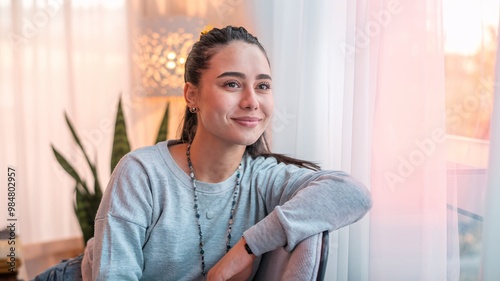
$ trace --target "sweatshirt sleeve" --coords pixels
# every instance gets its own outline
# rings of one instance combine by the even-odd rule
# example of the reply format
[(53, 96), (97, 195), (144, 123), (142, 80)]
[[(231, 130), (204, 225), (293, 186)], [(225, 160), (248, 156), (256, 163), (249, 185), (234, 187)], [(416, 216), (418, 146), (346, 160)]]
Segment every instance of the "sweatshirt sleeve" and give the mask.
[(316, 172), (291, 165), (280, 164), (273, 167), (264, 167), (257, 177), (257, 183), (266, 203), (266, 208), (271, 211), (265, 218), (244, 232), (244, 237), (255, 255), (259, 255), (283, 246), (288, 251), (293, 250), (298, 243), (310, 236), (327, 230), (332, 231), (353, 223), (361, 219), (372, 206), (371, 196), (365, 186), (345, 172), (339, 171), (322, 171)]
[(113, 173), (100, 205), (95, 222), (95, 236), (92, 271), (94, 280), (139, 280), (142, 275), (144, 260), (142, 249), (145, 242), (146, 230), (151, 219), (152, 199), (148, 177), (141, 164), (128, 154), (119, 163)]

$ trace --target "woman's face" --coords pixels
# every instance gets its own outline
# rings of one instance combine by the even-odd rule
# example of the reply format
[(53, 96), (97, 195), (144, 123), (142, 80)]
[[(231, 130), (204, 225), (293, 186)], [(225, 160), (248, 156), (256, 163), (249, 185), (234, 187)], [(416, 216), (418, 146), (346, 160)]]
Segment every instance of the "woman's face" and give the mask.
[(212, 56), (207, 69), (202, 71), (198, 87), (189, 84), (185, 90), (186, 98), (189, 107), (196, 107), (198, 111), (198, 125), (195, 137), (200, 137), (205, 141), (215, 140), (224, 142), (228, 144), (251, 145), (262, 135), (269, 123), (273, 110), (274, 102), (272, 94), (272, 84), (270, 67), (264, 54), (257, 46), (239, 41), (234, 41), (228, 45), (220, 48), (216, 54)]

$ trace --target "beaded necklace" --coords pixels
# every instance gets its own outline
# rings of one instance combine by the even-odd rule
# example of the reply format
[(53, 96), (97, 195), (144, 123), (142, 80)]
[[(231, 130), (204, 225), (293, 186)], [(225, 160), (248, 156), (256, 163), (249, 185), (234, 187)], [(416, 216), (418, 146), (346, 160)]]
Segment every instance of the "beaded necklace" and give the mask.
[[(187, 160), (190, 171), (190, 175), (192, 182), (194, 194), (194, 205), (196, 220), (199, 232), (199, 243), (201, 259), (201, 271), (202, 276), (206, 276), (205, 268), (205, 264), (203, 235), (201, 226), (200, 221), (200, 215), (198, 205), (198, 197), (196, 184), (196, 180), (195, 176), (194, 171), (190, 157), (190, 149), (191, 145), (188, 144), (186, 152)], [(241, 166), (242, 168), (241, 162), (237, 169), (237, 173), (236, 184), (234, 190), (233, 199), (230, 212), (230, 217), (228, 223), (227, 233), (226, 254), (231, 248), (230, 242), (231, 238), (231, 233), (233, 221), (234, 213), (234, 209), (236, 202), (236, 200), (240, 186)]]

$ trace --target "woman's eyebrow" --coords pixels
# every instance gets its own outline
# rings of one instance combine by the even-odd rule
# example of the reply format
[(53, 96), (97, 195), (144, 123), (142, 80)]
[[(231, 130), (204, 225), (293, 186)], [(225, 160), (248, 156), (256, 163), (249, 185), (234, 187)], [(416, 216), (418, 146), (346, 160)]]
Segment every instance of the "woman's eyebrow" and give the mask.
[(265, 79), (272, 80), (270, 75), (266, 74), (261, 74), (257, 75), (256, 79), (258, 80)]
[[(218, 78), (230, 76), (237, 77), (243, 79), (247, 78), (245, 74), (240, 72), (231, 71), (229, 72), (225, 72), (221, 74), (218, 76), (216, 77)], [(270, 75), (266, 74), (260, 74), (256, 76), (256, 78), (257, 80), (266, 79), (272, 80)]]
[(219, 78), (228, 76), (232, 76), (237, 77), (243, 79), (247, 78), (246, 77), (244, 73), (238, 72), (225, 72), (216, 77)]

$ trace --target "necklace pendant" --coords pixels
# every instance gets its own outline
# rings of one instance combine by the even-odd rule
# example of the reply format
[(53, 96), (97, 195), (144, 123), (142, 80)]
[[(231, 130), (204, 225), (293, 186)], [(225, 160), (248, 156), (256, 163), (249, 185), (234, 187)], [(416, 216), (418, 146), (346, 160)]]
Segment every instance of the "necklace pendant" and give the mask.
[(207, 211), (206, 214), (206, 218), (208, 219), (212, 219), (214, 216), (214, 212), (210, 211)]

